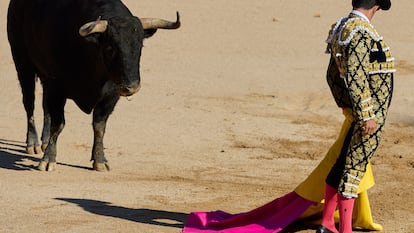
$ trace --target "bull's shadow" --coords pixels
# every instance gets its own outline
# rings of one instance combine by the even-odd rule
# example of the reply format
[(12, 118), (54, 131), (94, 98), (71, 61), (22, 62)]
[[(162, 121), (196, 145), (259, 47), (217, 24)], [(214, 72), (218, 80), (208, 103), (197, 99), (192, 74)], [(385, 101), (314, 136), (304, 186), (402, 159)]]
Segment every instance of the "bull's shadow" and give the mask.
[(75, 204), (87, 211), (94, 214), (105, 216), (118, 218), (141, 223), (161, 226), (179, 228), (183, 228), (186, 220), (188, 216), (188, 214), (176, 212), (172, 212), (160, 210), (144, 209), (134, 209), (111, 205), (111, 203), (101, 201), (86, 199), (62, 198), (54, 198), (57, 200), (63, 201)]
[[(22, 142), (0, 139), (0, 168), (12, 170), (20, 170), (18, 171), (27, 170), (37, 170), (37, 164), (41, 161), (41, 156), (35, 157), (26, 153), (26, 144)], [(94, 170), (90, 167), (78, 165), (69, 164), (60, 162), (57, 162), (58, 165), (88, 170)], [(31, 165), (26, 165), (27, 161), (31, 161)]]
[(2, 139), (0, 139), (0, 168), (12, 170), (31, 170), (37, 168), (33, 165), (27, 165), (25, 164), (27, 160), (31, 160), (34, 164), (40, 161), (40, 158), (33, 157), (26, 154), (25, 147), (25, 143), (21, 142)]

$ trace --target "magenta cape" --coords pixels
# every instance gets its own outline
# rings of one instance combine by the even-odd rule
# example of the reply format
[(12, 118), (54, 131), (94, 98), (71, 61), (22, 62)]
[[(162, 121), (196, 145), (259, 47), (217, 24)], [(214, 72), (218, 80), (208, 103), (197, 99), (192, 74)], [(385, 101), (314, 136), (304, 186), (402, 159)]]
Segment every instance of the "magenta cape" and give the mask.
[(182, 233), (241, 233), (274, 233), (279, 232), (296, 220), (312, 205), (317, 203), (302, 198), (294, 192), (290, 192), (284, 196), (276, 199), (258, 208), (245, 213), (237, 214), (230, 214), (222, 211), (206, 212), (194, 212), (190, 214), (188, 218)]

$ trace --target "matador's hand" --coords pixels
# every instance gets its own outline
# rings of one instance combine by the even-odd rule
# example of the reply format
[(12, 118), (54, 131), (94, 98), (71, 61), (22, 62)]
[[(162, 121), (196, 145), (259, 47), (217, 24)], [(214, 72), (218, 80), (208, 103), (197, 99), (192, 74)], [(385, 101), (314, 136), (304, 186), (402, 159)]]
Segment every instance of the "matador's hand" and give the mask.
[(363, 134), (366, 135), (370, 135), (374, 134), (377, 128), (377, 122), (376, 124), (375, 120), (371, 119), (372, 120), (365, 121), (363, 124)]

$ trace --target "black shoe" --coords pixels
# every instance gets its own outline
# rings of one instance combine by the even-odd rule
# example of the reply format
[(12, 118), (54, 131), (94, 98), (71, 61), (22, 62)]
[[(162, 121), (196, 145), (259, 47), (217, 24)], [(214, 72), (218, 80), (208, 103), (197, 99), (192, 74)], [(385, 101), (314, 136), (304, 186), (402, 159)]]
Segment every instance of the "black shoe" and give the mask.
[(332, 231), (328, 229), (321, 225), (317, 228), (316, 233), (334, 233)]

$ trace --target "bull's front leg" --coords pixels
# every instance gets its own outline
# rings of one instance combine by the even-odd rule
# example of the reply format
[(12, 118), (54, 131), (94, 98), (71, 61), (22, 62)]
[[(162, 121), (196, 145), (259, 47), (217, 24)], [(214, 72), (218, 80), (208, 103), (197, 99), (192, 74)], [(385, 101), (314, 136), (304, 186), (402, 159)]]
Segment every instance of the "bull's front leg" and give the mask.
[(62, 123), (57, 126), (52, 126), (50, 130), (50, 136), (48, 145), (47, 145), (45, 150), (44, 155), (37, 168), (41, 171), (51, 171), (55, 170), (56, 166), (56, 162), (57, 146), (56, 147), (58, 137), (64, 127), (64, 120)]
[(51, 171), (55, 170), (56, 165), (57, 145), (57, 141), (59, 136), (63, 129), (65, 124), (64, 107), (66, 103), (66, 97), (62, 96), (63, 91), (57, 87), (60, 87), (54, 83), (54, 79), (45, 83), (44, 84), (44, 93), (46, 93), (44, 96), (45, 101), (44, 105), (45, 115), (50, 115), (50, 131), (48, 130), (49, 124), (49, 119), (45, 119), (46, 129), (44, 129), (43, 141), (49, 139), (43, 156), (37, 168), (42, 171)]
[(94, 141), (91, 160), (93, 161), (93, 169), (97, 171), (109, 171), (110, 169), (107, 159), (105, 158), (103, 140), (105, 132), (107, 121), (109, 116), (112, 112), (116, 104), (119, 99), (119, 96), (114, 94), (115, 95), (108, 96), (98, 103), (95, 107), (93, 114), (93, 123), (94, 137)]
[(107, 159), (105, 157), (104, 152), (103, 139), (105, 132), (106, 125), (106, 121), (95, 122), (94, 120), (93, 124), (94, 136), (94, 141), (91, 160), (93, 161), (93, 169), (97, 171), (109, 171), (110, 169)]

